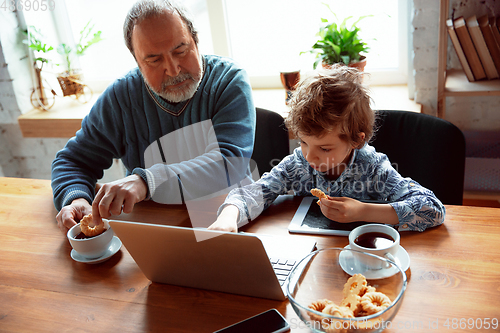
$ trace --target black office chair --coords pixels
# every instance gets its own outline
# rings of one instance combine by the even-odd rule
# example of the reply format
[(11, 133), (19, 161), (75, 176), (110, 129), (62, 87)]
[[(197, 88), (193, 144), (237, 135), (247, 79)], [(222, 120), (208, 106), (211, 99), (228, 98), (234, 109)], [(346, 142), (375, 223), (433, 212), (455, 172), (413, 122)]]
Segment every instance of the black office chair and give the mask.
[(465, 139), (461, 130), (449, 122), (439, 118), (415, 112), (379, 110), (377, 123), (378, 129), (371, 144), (380, 152), (385, 153), (398, 172), (404, 177), (409, 177), (416, 181), (423, 186), (433, 191), (443, 204), (462, 205), (464, 184), (465, 160)]
[(273, 166), (277, 165), (285, 156), (289, 155), (289, 141), (288, 132), (284, 122), (284, 118), (279, 114), (275, 112), (260, 108), (256, 108), (256, 128), (254, 148), (253, 153), (251, 158), (257, 165), (260, 176), (265, 172), (269, 172)]

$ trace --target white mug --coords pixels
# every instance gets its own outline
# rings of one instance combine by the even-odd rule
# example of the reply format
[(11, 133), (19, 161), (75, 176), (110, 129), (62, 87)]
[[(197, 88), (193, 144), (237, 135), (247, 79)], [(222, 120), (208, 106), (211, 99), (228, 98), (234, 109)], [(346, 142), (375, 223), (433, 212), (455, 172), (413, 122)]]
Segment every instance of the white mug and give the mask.
[[(351, 249), (387, 258), (396, 264), (396, 260), (395, 258), (400, 246), (400, 236), (398, 231), (393, 227), (381, 224), (366, 224), (358, 227), (352, 230), (349, 235), (349, 244)], [(356, 239), (361, 235), (373, 232), (381, 233), (392, 237), (393, 242), (382, 247), (377, 248), (365, 247), (361, 246), (356, 243)], [(384, 267), (383, 262), (372, 257), (363, 255), (357, 256), (354, 251), (354, 257), (360, 262), (368, 268), (374, 270), (390, 267), (389, 263)]]
[(102, 219), (107, 229), (107, 230), (97, 236), (91, 238), (79, 239), (76, 238), (81, 231), (80, 224), (74, 225), (67, 233), (67, 237), (73, 249), (81, 255), (87, 259), (95, 259), (100, 257), (104, 255), (108, 249), (110, 245), (113, 238), (114, 234), (113, 230), (109, 226), (108, 220)]

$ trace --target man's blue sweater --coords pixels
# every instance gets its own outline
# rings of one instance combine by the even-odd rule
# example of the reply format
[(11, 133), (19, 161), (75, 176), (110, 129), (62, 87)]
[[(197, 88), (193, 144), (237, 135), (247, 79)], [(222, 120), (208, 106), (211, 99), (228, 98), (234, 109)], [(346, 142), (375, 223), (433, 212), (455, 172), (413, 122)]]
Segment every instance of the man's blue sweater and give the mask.
[[(129, 175), (133, 171), (145, 178), (145, 168), (151, 166), (145, 163), (145, 153), (148, 147), (167, 135), (185, 127), (210, 120), (218, 145), (218, 149), (228, 171), (232, 168), (246, 168), (239, 161), (250, 158), (253, 148), (255, 128), (255, 110), (252, 98), (252, 93), (247, 74), (244, 70), (229, 59), (216, 56), (204, 56), (204, 74), (199, 87), (192, 99), (172, 105), (154, 93), (146, 86), (140, 71), (136, 68), (123, 77), (117, 80), (104, 91), (82, 122), (82, 127), (57, 155), (52, 164), (52, 185), (55, 207), (59, 210), (77, 198), (84, 198), (91, 204), (95, 194), (94, 190), (97, 180), (102, 178), (104, 170), (111, 166), (114, 158), (121, 159)], [(181, 183), (188, 188), (203, 186), (197, 179), (214, 177), (209, 168), (199, 167), (192, 171), (198, 177), (191, 177), (185, 166)], [(166, 166), (175, 169), (183, 163), (201, 165), (194, 159)], [(212, 158), (213, 154), (205, 154), (203, 163), (208, 166), (207, 159)], [(148, 182), (148, 192), (154, 192), (151, 182)]]

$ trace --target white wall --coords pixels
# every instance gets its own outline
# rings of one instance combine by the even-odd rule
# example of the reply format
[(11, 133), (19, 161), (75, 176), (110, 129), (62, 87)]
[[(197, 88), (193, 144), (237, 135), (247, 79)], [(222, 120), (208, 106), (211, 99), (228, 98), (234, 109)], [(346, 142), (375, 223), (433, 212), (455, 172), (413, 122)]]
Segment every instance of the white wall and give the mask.
[(22, 42), (24, 36), (21, 30), (15, 12), (0, 10), (0, 171), (1, 176), (50, 179), (50, 164), (57, 151), (62, 148), (67, 140), (63, 139), (47, 139), (23, 138), (17, 122), (17, 117), (32, 108), (29, 100), (32, 87), (32, 83), (29, 69), (30, 63), (27, 54), (27, 49)]
[[(30, 63), (26, 46), (22, 42), (24, 37), (15, 13), (8, 11), (0, 10), (0, 176), (28, 178), (51, 179), (51, 163), (58, 151), (64, 147), (67, 138), (55, 139), (23, 138), (17, 120), (22, 113), (26, 113), (32, 109), (30, 98), (33, 86), (30, 71)], [(106, 173), (102, 181), (108, 181), (123, 176), (123, 169), (116, 164)]]

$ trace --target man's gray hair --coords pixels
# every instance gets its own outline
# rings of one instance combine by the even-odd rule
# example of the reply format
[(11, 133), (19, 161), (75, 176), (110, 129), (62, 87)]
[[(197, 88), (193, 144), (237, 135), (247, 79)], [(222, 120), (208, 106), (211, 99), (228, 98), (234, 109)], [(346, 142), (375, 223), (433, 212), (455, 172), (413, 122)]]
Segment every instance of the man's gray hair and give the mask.
[(132, 33), (135, 25), (140, 23), (147, 18), (158, 16), (165, 13), (163, 12), (173, 13), (177, 12), (187, 27), (195, 43), (198, 44), (198, 32), (194, 25), (189, 13), (182, 5), (170, 0), (138, 0), (129, 11), (125, 19), (123, 29), (125, 44), (135, 58), (135, 55), (132, 42)]

